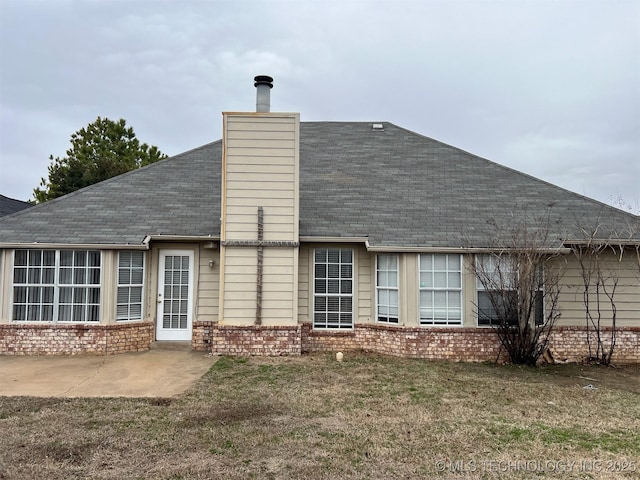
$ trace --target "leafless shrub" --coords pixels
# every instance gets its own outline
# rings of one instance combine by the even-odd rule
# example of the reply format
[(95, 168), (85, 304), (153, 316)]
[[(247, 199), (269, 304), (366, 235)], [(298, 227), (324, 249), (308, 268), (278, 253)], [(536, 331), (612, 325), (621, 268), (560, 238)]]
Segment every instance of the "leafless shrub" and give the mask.
[(550, 230), (545, 223), (538, 228), (521, 226), (512, 230), (506, 235), (497, 235), (495, 244), (487, 253), (477, 256), (470, 267), (478, 282), (478, 301), (476, 305), (479, 325), (489, 325), (494, 328), (511, 362), (516, 364), (535, 365), (542, 354), (547, 350), (551, 333), (560, 315), (558, 302), (561, 290), (560, 281), (564, 268), (564, 263), (561, 259), (561, 248), (551, 248)]
[[(591, 232), (585, 232), (586, 240), (571, 247), (579, 265), (581, 282), (580, 288), (585, 309), (586, 337), (588, 348), (588, 361), (610, 366), (615, 349), (617, 330), (617, 313), (616, 296), (620, 282), (621, 271), (620, 267), (625, 253), (624, 243), (611, 240), (598, 240), (598, 229), (594, 228)], [(640, 263), (640, 251), (636, 250), (637, 255)], [(611, 326), (607, 330), (604, 326)]]

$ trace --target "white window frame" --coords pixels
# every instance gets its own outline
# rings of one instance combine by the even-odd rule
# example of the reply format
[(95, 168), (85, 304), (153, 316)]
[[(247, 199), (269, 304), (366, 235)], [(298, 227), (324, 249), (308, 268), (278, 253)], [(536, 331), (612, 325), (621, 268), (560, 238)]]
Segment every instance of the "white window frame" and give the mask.
[[(11, 321), (17, 323), (37, 323), (94, 324), (100, 322), (102, 291), (103, 260), (101, 251), (85, 249), (69, 250), (37, 249), (16, 249), (13, 253), (11, 292)], [(35, 270), (40, 266), (40, 274), (42, 279), (44, 265), (30, 264), (30, 255), (38, 252), (43, 259), (46, 251), (54, 254), (54, 265), (48, 265), (49, 269), (53, 269), (53, 281), (45, 283), (29, 281), (29, 270)], [(16, 319), (16, 305), (22, 305), (24, 302), (17, 302), (17, 296), (19, 289), (26, 289), (25, 317), (28, 317), (29, 306), (39, 307), (40, 312), (39, 319), (20, 318)], [(43, 293), (39, 294), (40, 302), (30, 302), (29, 297), (36, 292), (32, 289), (43, 289), (46, 288), (53, 289), (53, 302), (42, 302)], [(86, 259), (90, 259), (90, 254), (98, 254), (98, 265), (93, 265), (76, 263), (76, 256), (79, 252), (84, 254)], [(27, 251), (27, 266), (16, 265), (16, 258), (17, 252)], [(42, 305), (52, 305), (51, 319), (42, 319)], [(27, 272), (26, 282), (16, 281), (18, 270), (25, 268)], [(63, 308), (69, 308), (71, 320), (60, 320), (60, 313)], [(71, 254), (71, 264), (62, 265), (62, 252)], [(90, 290), (97, 290), (98, 297), (96, 302), (89, 302)], [(90, 277), (94, 270), (98, 270), (97, 283), (90, 283)], [(86, 320), (92, 308), (95, 312), (95, 320)], [(63, 288), (71, 297), (70, 301), (64, 301)], [(85, 320), (75, 320), (72, 318), (81, 312)], [(69, 274), (71, 279), (62, 278)], [(80, 302), (77, 296), (84, 297)], [(78, 278), (84, 276), (84, 281)]]
[[(375, 269), (376, 317), (376, 321), (380, 323), (396, 325), (399, 324), (399, 254), (377, 254), (375, 261)], [(380, 257), (384, 257), (395, 258), (395, 286), (380, 286), (379, 274), (383, 272), (388, 274), (394, 271), (394, 270), (380, 270)], [(382, 320), (380, 313), (380, 291), (392, 292), (396, 292), (396, 304), (392, 305), (390, 301), (385, 307), (395, 307), (396, 311), (396, 315), (387, 314)]]
[[(118, 252), (117, 269), (116, 308), (116, 320), (118, 323), (132, 321), (142, 321), (144, 318), (145, 296), (145, 269), (146, 257), (145, 252), (138, 250), (124, 250)], [(132, 265), (133, 255), (140, 255), (142, 261), (140, 267)], [(140, 314), (135, 316), (131, 315), (132, 306), (140, 303)], [(131, 302), (132, 294), (136, 290), (140, 292), (140, 302)], [(128, 265), (121, 265), (122, 254), (131, 255)], [(120, 302), (120, 292), (126, 289), (127, 293), (127, 302)], [(132, 282), (134, 272), (140, 272), (140, 282), (136, 283)], [(124, 271), (128, 271), (129, 282), (125, 282), (121, 275)], [(127, 314), (122, 316), (118, 313), (120, 308), (126, 308)]]
[[(313, 270), (312, 299), (312, 321), (313, 329), (325, 331), (338, 331), (353, 330), (355, 323), (355, 308), (354, 300), (355, 278), (355, 253), (354, 249), (337, 247), (326, 247), (324, 248), (314, 248), (312, 266)], [(329, 251), (339, 251), (339, 258), (338, 267), (339, 274), (338, 278), (329, 277), (329, 265), (336, 265), (336, 262), (329, 262)], [(342, 290), (342, 282), (347, 280), (351, 282), (351, 293), (342, 293), (341, 291), (329, 293), (329, 280), (338, 280), (339, 290)], [(316, 278), (316, 267), (323, 264), (326, 265), (327, 272), (323, 278)], [(337, 298), (340, 306), (337, 312), (329, 310), (329, 298)], [(316, 259), (318, 251), (326, 251), (327, 261), (323, 263), (317, 263)], [(351, 267), (351, 274), (350, 278), (342, 278), (342, 267), (348, 265)], [(322, 279), (326, 280), (325, 288), (325, 292), (317, 292), (317, 281)], [(325, 310), (316, 310), (317, 302), (318, 298), (325, 298)], [(351, 263), (342, 263), (342, 252), (350, 252), (351, 258)], [(337, 326), (328, 326), (332, 324), (336, 325), (335, 321), (330, 322), (328, 317), (330, 313), (333, 314), (338, 313), (338, 317)], [(350, 312), (341, 310), (344, 301), (350, 302)], [(351, 318), (350, 322), (342, 321), (342, 314), (350, 314)], [(325, 320), (318, 322), (316, 319), (316, 314), (325, 315)]]
[[(429, 327), (462, 327), (464, 324), (464, 296), (463, 287), (464, 283), (463, 268), (463, 263), (464, 259), (462, 254), (432, 253), (422, 253), (418, 255), (418, 321), (419, 325)], [(443, 321), (438, 321), (435, 319), (422, 319), (422, 308), (421, 302), (422, 292), (430, 292), (432, 296), (432, 306), (436, 292), (444, 292), (446, 296), (446, 311), (447, 318)], [(431, 286), (423, 285), (421, 278), (421, 273), (431, 273), (434, 279), (436, 273), (444, 273), (448, 284), (444, 287), (436, 287), (433, 281)], [(461, 317), (453, 319), (448, 318), (450, 314), (449, 301), (449, 293), (458, 293), (459, 299), (459, 307), (454, 308), (459, 310)], [(445, 257), (446, 261), (446, 266), (445, 270), (435, 270), (435, 256)], [(449, 275), (453, 273), (458, 273), (459, 277), (459, 287), (449, 286)], [(458, 257), (459, 263), (459, 270), (449, 270), (449, 257)], [(423, 256), (431, 256), (432, 266), (431, 270), (423, 269)]]

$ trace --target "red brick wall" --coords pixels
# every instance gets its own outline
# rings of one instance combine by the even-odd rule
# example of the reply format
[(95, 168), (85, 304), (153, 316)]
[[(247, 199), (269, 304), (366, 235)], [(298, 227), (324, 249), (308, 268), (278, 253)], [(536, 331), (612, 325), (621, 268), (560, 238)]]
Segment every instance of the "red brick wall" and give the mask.
[(246, 356), (251, 355), (264, 356), (301, 355), (301, 329), (300, 325), (292, 326), (235, 326), (219, 325), (214, 323), (212, 331), (212, 352), (216, 354), (238, 356)]
[[(229, 326), (200, 321), (194, 322), (192, 345), (193, 349), (205, 351), (212, 348), (213, 353), (238, 356), (255, 355), (267, 356), (298, 355), (304, 352), (361, 350), (394, 356), (463, 361), (495, 361), (502, 352), (495, 332), (487, 328), (443, 328), (403, 327), (372, 324), (356, 325), (354, 330), (342, 332), (312, 330), (310, 322), (295, 326)], [(111, 325), (27, 324), (12, 324), (0, 325), (0, 354), (13, 355), (112, 354), (148, 350), (154, 338), (154, 322), (143, 322)], [(556, 360), (582, 361), (588, 353), (584, 327), (556, 327), (550, 339), (550, 348)], [(640, 327), (622, 327), (618, 329), (613, 363), (640, 363)], [(604, 329), (606, 339), (611, 329)]]
[(198, 351), (207, 351), (211, 350), (213, 334), (214, 322), (206, 321), (193, 321), (192, 340), (192, 349)]
[[(586, 338), (586, 327), (572, 326), (570, 327), (556, 327), (552, 333), (549, 347), (556, 360), (567, 360), (572, 362), (581, 361), (587, 357), (589, 353)], [(640, 327), (619, 327), (616, 332), (616, 340), (612, 361), (619, 364), (640, 363)], [(607, 349), (609, 347), (611, 336), (611, 328), (601, 328), (601, 336)], [(595, 333), (590, 331), (592, 351), (595, 352), (596, 340)]]
[[(345, 332), (333, 332), (312, 330), (310, 323), (304, 323), (302, 330), (302, 352), (364, 350), (394, 356), (463, 361), (494, 361), (499, 358), (506, 359), (506, 354), (500, 348), (499, 339), (491, 328), (445, 328), (399, 327), (383, 325), (356, 325), (354, 330)], [(582, 361), (588, 356), (585, 327), (556, 327), (550, 338), (550, 350), (556, 360)], [(640, 363), (640, 327), (620, 327), (617, 331), (613, 362), (621, 364), (630, 363)], [(610, 334), (610, 329), (604, 329), (604, 339)]]
[(443, 328), (403, 327), (372, 324), (368, 325), (356, 325), (354, 330), (346, 332), (332, 332), (313, 330), (308, 322), (303, 327), (302, 352), (362, 350), (393, 356), (463, 361), (495, 361), (500, 353), (500, 344), (495, 332), (490, 329), (466, 328)]
[(0, 325), (0, 354), (11, 355), (64, 355), (87, 354), (113, 354), (148, 350), (154, 338), (154, 322), (142, 322), (110, 325), (66, 324), (8, 324)]

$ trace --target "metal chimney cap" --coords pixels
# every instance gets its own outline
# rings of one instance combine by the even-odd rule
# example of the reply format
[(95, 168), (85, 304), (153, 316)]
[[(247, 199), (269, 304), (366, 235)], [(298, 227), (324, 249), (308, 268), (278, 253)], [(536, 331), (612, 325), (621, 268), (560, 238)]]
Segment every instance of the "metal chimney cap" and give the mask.
[(273, 88), (273, 78), (269, 76), (263, 75), (259, 75), (254, 78), (255, 84), (254, 82), (254, 87), (256, 87), (259, 85), (267, 85), (270, 87), (268, 88)]

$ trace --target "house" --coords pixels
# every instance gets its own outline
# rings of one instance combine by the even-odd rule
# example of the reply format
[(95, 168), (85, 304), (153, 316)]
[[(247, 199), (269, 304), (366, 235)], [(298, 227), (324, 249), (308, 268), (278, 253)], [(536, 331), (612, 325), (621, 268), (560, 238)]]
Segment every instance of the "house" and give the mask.
[(30, 203), (22, 201), (7, 197), (3, 195), (0, 195), (0, 217), (2, 217), (23, 210), (32, 206)]
[(462, 360), (494, 360), (500, 349), (494, 330), (479, 318), (477, 305), (483, 293), (469, 267), (479, 256), (496, 248), (496, 233), (544, 219), (548, 234), (540, 247), (554, 253), (566, 264), (565, 287), (559, 301), (562, 314), (551, 342), (556, 356), (579, 359), (586, 352), (585, 309), (579, 287), (580, 273), (570, 247), (603, 239), (616, 245), (625, 256), (608, 258), (619, 276), (617, 362), (640, 362), (640, 284), (635, 249), (640, 243), (640, 218), (387, 122), (299, 122), (299, 114), (269, 112), (271, 77), (257, 77), (257, 112), (223, 114), (223, 139), (83, 189), (0, 220), (0, 352), (4, 354), (46, 354), (113, 353), (147, 350), (154, 341), (189, 341), (194, 349), (234, 355), (294, 355), (309, 351), (363, 349), (393, 355)]

